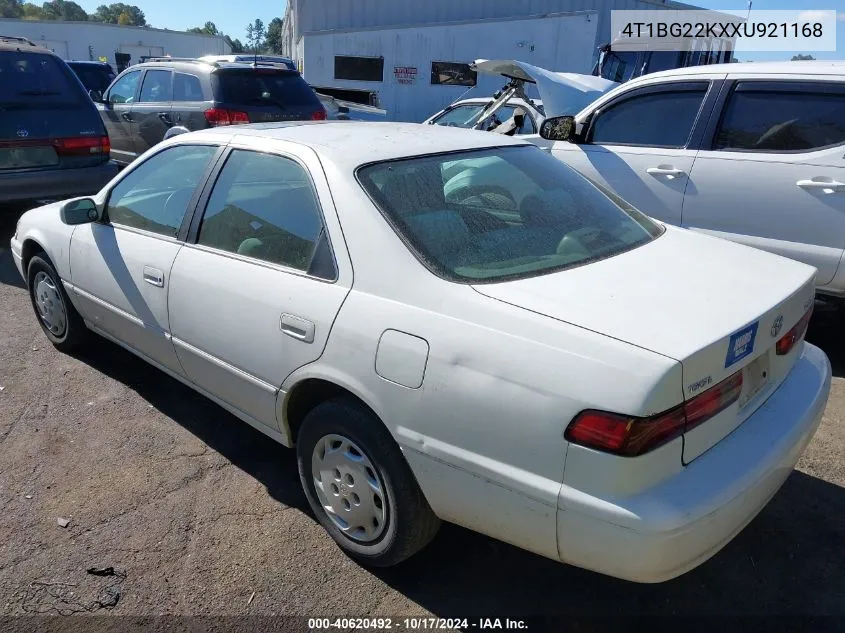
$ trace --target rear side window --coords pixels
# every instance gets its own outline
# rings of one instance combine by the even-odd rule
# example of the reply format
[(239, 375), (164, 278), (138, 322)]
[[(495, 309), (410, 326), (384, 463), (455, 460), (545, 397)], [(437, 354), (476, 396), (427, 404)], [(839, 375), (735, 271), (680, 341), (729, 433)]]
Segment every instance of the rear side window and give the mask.
[(304, 271), (309, 271), (321, 241), (326, 239), (320, 210), (308, 174), (298, 163), (284, 157), (243, 150), (235, 150), (226, 161), (209, 199), (199, 232), (198, 243), (222, 250)]
[(789, 90), (756, 89), (753, 83), (739, 84), (737, 90), (730, 97), (715, 140), (714, 149), (769, 152), (808, 151), (845, 143), (845, 83), (839, 89), (828, 92), (811, 92), (812, 86), (807, 90)]
[(298, 73), (286, 71), (259, 69), (255, 70), (216, 72), (219, 90), (218, 99), (230, 104), (257, 105), (275, 105), (285, 107), (322, 107), (314, 91), (302, 78)]
[(140, 98), (140, 102), (167, 102), (171, 101), (172, 95), (172, 75), (171, 71), (165, 70), (148, 70), (145, 74), (141, 90)]
[(174, 77), (173, 88), (173, 101), (203, 101), (204, 99), (201, 82), (196, 76), (176, 72)]
[(592, 126), (590, 141), (595, 144), (648, 146), (674, 148), (681, 148), (687, 144), (699, 111), (704, 100), (708, 86), (705, 81), (685, 89), (675, 89), (658, 92), (652, 92), (630, 98), (609, 106), (607, 110), (600, 110)]
[(84, 94), (68, 68), (62, 61), (52, 55), (19, 51), (1, 51), (0, 56), (0, 105), (25, 105), (35, 107), (53, 104), (79, 103), (83, 101)]

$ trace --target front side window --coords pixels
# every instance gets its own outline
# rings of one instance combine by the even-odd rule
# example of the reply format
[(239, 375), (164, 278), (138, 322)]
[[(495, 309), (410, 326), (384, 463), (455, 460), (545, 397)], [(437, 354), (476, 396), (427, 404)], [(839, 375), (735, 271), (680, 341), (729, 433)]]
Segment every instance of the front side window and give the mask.
[(310, 178), (305, 169), (293, 160), (279, 156), (244, 150), (233, 150), (220, 173), (208, 202), (199, 232), (198, 243), (210, 247), (303, 271), (310, 271), (319, 247), (327, 244), (320, 210)]
[(141, 75), (141, 71), (131, 71), (119, 79), (111, 88), (108, 99), (110, 103), (117, 104), (130, 103), (134, 101), (135, 96), (139, 80)]
[(449, 280), (463, 282), (490, 282), (540, 275), (616, 255), (650, 241), (663, 232), (661, 227), (616, 197), (603, 192), (571, 168), (534, 146), (460, 152), (377, 163), (358, 169), (359, 181), (412, 252), (432, 271)]
[(845, 85), (837, 92), (828, 92), (755, 90), (753, 84), (742, 85), (750, 90), (736, 90), (730, 97), (716, 136), (714, 149), (767, 152), (808, 151), (845, 143)]
[(140, 101), (145, 103), (152, 102), (169, 102), (172, 98), (172, 73), (168, 70), (148, 70), (145, 74), (141, 90)]
[(176, 236), (201, 177), (217, 148), (213, 146), (178, 145), (164, 150), (152, 156), (130, 172), (111, 191), (107, 207), (107, 216), (110, 223), (140, 229), (172, 237)]
[(708, 83), (702, 82), (689, 89), (672, 89), (635, 96), (611, 105), (605, 110), (600, 110), (592, 124), (589, 141), (596, 144), (648, 146), (674, 148), (683, 148), (687, 143), (707, 91)]

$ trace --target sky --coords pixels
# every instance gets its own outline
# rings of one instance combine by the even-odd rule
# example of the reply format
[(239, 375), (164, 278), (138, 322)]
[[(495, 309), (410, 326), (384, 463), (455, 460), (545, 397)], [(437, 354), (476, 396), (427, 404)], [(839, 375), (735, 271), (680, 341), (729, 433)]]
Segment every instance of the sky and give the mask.
[[(181, 30), (204, 25), (206, 21), (214, 22), (218, 29), (224, 33), (245, 43), (246, 26), (259, 17), (266, 25), (275, 17), (283, 17), (286, 4), (285, 0), (251, 0), (196, 2), (181, 0), (114, 0), (137, 6), (144, 12), (148, 24), (153, 27)], [(89, 14), (96, 12), (97, 7), (104, 4), (111, 4), (113, 0), (75, 0)]]
[[(836, 52), (826, 52), (810, 50), (801, 51), (806, 54), (811, 54), (818, 59), (845, 59), (845, 8), (843, 0), (753, 0), (752, 11), (775, 10), (805, 11), (818, 10), (838, 10), (836, 28)], [(685, 3), (713, 10), (719, 10), (746, 11), (748, 6), (747, 2), (734, 0), (678, 0)], [(796, 53), (788, 52), (765, 52), (743, 51), (738, 50), (735, 56), (742, 61), (762, 61), (790, 59)]]
[[(219, 30), (244, 42), (246, 26), (259, 17), (266, 24), (275, 17), (283, 17), (286, 4), (285, 0), (247, 0), (198, 3), (181, 0), (122, 0), (128, 4), (135, 4), (143, 11), (149, 24), (154, 27), (181, 30), (202, 25), (207, 21), (213, 21)], [(752, 10), (817, 10), (821, 9), (838, 10), (836, 52), (823, 52), (811, 50), (802, 51), (820, 59), (845, 59), (845, 7), (842, 0), (753, 0)], [(686, 3), (709, 9), (743, 11), (747, 9), (747, 2), (743, 0), (685, 0)], [(743, 61), (758, 61), (788, 59), (795, 53), (739, 51), (736, 56)], [(76, 0), (88, 13), (96, 12), (96, 7), (110, 0)], [(395, 0), (400, 2), (413, 0)]]

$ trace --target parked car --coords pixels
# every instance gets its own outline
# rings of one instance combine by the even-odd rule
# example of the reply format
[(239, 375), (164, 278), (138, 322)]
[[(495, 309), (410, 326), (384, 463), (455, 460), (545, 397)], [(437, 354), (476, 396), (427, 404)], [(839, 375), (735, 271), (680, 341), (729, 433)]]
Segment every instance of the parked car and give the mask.
[(0, 202), (57, 199), (96, 192), (117, 173), (117, 166), (109, 162), (109, 138), (96, 110), (79, 82), (65, 63), (51, 51), (23, 38), (0, 36)]
[(557, 138), (551, 149), (553, 155), (612, 189), (640, 210), (657, 219), (780, 254), (810, 264), (818, 270), (816, 281), (819, 293), (845, 298), (845, 267), (842, 263), (845, 246), (845, 62), (812, 62), (742, 63), (671, 70), (632, 80), (596, 100), (571, 119), (549, 120), (541, 144)]
[[(813, 267), (654, 221), (525, 140), (421, 125), (333, 121), (224, 128), (179, 135), (148, 151), (98, 194), (32, 210), (22, 216), (10, 246), (44, 333), (60, 351), (83, 345), (90, 329), (110, 338), (211, 399), (275, 440), (296, 447), (302, 484), (314, 515), (345, 552), (365, 565), (392, 566), (418, 551), (434, 536), (440, 520), (451, 521), (545, 556), (627, 579), (654, 583), (682, 574), (712, 556), (751, 520), (782, 485), (818, 426), (829, 394), (832, 369), (824, 352), (803, 340), (813, 305)], [(450, 187), (449, 182), (490, 168), (499, 177), (496, 188)]]
[(204, 61), (217, 62), (243, 62), (250, 63), (259, 62), (257, 63), (267, 62), (281, 64), (291, 70), (298, 70), (295, 62), (290, 58), (281, 56), (260, 54), (256, 55), (248, 54), (230, 54), (228, 55), (207, 55), (199, 58)]
[(233, 62), (216, 62), (193, 59), (161, 58), (132, 66), (119, 75), (102, 96), (97, 106), (111, 138), (111, 156), (122, 165), (127, 165), (146, 150), (172, 135), (211, 127), (250, 123), (295, 120), (323, 120), (328, 116), (314, 90), (306, 83), (298, 72), (275, 64), (255, 65)]
[(105, 92), (108, 87), (114, 79), (116, 75), (113, 69), (108, 63), (95, 61), (68, 61), (67, 63), (77, 76), (87, 91), (101, 94)]
[[(599, 77), (574, 73), (561, 73), (549, 71), (517, 60), (476, 60), (470, 67), (477, 73), (500, 76), (509, 82), (491, 97), (460, 99), (423, 122), (429, 124), (497, 132), (501, 134), (519, 136), (536, 134), (545, 118), (546, 104), (550, 104), (554, 111), (574, 114), (598, 96), (616, 87), (618, 83)], [(526, 85), (534, 85), (539, 93), (539, 100), (527, 96)]]

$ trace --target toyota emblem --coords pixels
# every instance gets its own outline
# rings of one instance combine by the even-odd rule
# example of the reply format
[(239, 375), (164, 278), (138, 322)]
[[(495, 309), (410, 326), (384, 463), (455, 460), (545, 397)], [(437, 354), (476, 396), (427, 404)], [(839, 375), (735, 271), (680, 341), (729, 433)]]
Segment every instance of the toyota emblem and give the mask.
[(776, 337), (780, 332), (782, 328), (783, 322), (783, 315), (778, 315), (774, 321), (771, 327), (771, 336)]
[(29, 136), (29, 132), (28, 130), (23, 128), (19, 128), (16, 133), (18, 137), (24, 138)]

